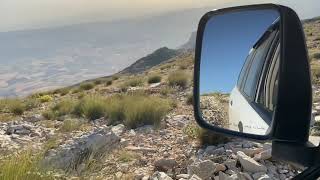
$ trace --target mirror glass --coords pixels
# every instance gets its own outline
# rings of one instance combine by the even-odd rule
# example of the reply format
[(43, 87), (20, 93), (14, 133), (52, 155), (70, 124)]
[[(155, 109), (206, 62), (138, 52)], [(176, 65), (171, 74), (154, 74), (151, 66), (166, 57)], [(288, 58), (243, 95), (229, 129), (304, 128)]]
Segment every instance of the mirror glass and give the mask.
[(272, 122), (272, 117), (276, 105), (278, 81), (278, 75), (280, 56), (280, 43), (279, 38), (280, 16), (279, 12), (273, 9), (266, 9), (262, 10), (250, 10), (225, 13), (213, 16), (208, 20), (204, 30), (201, 53), (199, 88), (200, 95), (199, 102), (203, 119), (212, 125), (239, 132), (260, 135), (266, 135)]

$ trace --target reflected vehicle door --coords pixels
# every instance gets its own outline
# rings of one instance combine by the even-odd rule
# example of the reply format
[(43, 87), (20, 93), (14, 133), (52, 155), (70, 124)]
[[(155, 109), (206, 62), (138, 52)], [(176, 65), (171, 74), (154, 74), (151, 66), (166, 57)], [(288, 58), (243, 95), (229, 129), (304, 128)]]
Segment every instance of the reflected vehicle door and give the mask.
[[(279, 38), (278, 23), (274, 23), (256, 43), (250, 51), (248, 56), (240, 73), (237, 84), (233, 89), (230, 96), (229, 107), (229, 128), (236, 131), (245, 132), (251, 132), (255, 134), (259, 134), (264, 135), (270, 126), (270, 122), (265, 120), (264, 115), (268, 114), (272, 115), (273, 108), (273, 101), (276, 99), (273, 93), (276, 93), (277, 83), (276, 84), (278, 65), (278, 61), (275, 60), (279, 57)], [(252, 103), (257, 104), (259, 108), (256, 106), (252, 106)], [(263, 83), (262, 81), (263, 77), (267, 77)], [(271, 113), (258, 113), (263, 111)], [(272, 63), (268, 62), (272, 61)]]

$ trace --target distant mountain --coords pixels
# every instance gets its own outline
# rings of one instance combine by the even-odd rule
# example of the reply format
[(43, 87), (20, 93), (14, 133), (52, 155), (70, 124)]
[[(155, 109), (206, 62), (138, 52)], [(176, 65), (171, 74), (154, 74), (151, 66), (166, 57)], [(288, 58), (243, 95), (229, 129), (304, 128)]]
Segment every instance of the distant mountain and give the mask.
[(188, 41), (179, 48), (181, 49), (191, 50), (195, 49), (196, 43), (197, 32), (193, 32), (190, 37)]
[(174, 57), (178, 55), (180, 51), (167, 48), (168, 47), (163, 47), (159, 49), (158, 49), (152, 53), (138, 60), (134, 63), (120, 72), (121, 73), (138, 73), (149, 69), (153, 67)]
[(303, 23), (308, 23), (318, 21), (320, 21), (320, 16), (319, 16), (317, 17), (316, 17), (308, 19), (302, 20)]
[[(189, 38), (190, 34), (196, 27), (201, 16), (211, 8), (198, 8), (166, 13), (161, 15), (122, 20), (113, 22), (101, 22), (89, 23), (50, 28), (7, 32), (0, 32), (0, 97), (15, 96), (24, 96), (36, 91), (42, 91), (48, 89), (53, 89), (59, 87), (67, 86), (87, 80), (110, 75), (118, 72), (133, 63), (140, 58), (160, 47), (166, 46), (170, 48), (177, 48)], [(173, 50), (164, 49), (156, 53), (160, 58), (155, 58), (155, 64), (169, 58), (175, 54)]]

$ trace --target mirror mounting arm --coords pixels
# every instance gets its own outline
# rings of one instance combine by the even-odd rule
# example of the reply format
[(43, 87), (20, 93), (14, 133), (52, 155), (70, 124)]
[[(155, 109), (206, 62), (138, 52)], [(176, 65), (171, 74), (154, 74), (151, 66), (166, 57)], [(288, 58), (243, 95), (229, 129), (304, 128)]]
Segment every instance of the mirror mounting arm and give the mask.
[(276, 159), (278, 159), (295, 163), (308, 167), (320, 166), (320, 146), (315, 146), (309, 142), (308, 142), (304, 144), (296, 143), (284, 141), (279, 141), (276, 140), (272, 141), (272, 156)]

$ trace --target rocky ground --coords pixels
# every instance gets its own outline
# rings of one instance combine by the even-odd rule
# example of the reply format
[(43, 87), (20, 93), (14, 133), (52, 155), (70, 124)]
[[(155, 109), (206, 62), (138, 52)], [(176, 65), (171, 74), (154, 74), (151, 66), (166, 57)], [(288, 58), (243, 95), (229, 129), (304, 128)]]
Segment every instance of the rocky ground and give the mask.
[[(233, 139), (224, 144), (208, 145), (201, 145), (197, 139), (192, 138), (185, 132), (185, 128), (195, 122), (192, 112), (192, 106), (186, 103), (189, 89), (172, 95), (179, 102), (179, 107), (168, 114), (163, 120), (160, 129), (149, 125), (144, 126), (134, 129), (127, 129), (122, 123), (114, 126), (107, 125), (107, 121), (103, 118), (92, 121), (86, 128), (68, 133), (60, 133), (57, 129), (62, 120), (55, 120), (51, 128), (44, 126), (45, 118), (38, 114), (21, 118), (15, 121), (0, 123), (0, 132), (1, 152), (13, 152), (17, 150), (32, 148), (37, 149), (43, 148), (52, 138), (59, 137), (58, 143), (48, 149), (41, 163), (55, 169), (60, 169), (62, 173), (56, 172), (55, 179), (73, 179), (77, 178), (92, 179), (146, 179), (156, 180), (185, 179), (218, 179), (222, 180), (233, 179), (249, 180), (254, 179), (290, 179), (302, 170), (289, 164), (277, 161), (271, 158), (271, 145), (267, 143), (263, 144)], [(90, 168), (88, 164), (94, 161), (99, 163), (92, 163)]]

